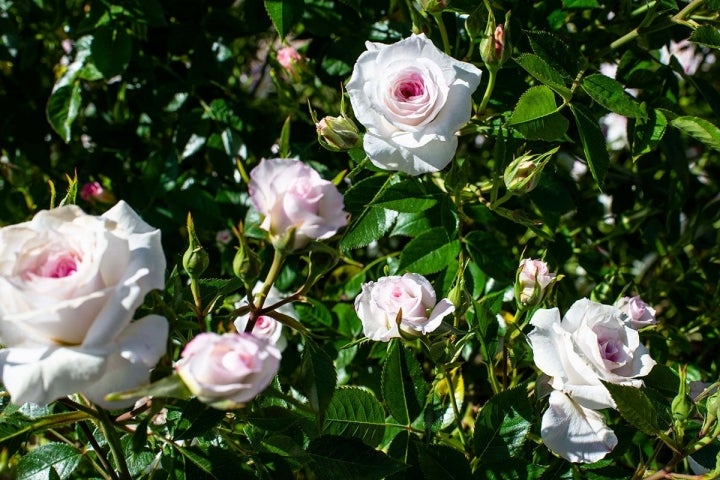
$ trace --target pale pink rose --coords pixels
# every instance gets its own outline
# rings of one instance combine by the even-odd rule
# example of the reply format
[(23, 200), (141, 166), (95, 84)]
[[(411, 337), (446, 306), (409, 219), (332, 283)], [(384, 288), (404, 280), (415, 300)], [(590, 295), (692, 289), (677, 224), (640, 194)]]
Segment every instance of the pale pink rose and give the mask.
[(678, 42), (671, 40), (669, 45), (663, 46), (660, 52), (660, 62), (667, 65), (670, 64), (671, 57), (675, 57), (683, 69), (684, 73), (688, 75), (694, 75), (701, 67), (713, 65), (716, 60), (715, 56), (706, 49), (700, 48), (693, 42), (684, 39)]
[[(355, 310), (363, 325), (364, 334), (371, 340), (384, 341), (401, 337), (400, 330), (410, 335), (423, 335), (433, 331), (441, 325), (442, 319), (453, 312), (455, 308), (448, 298), (436, 303), (436, 294), (429, 281), (423, 276), (413, 273), (407, 273), (402, 276), (394, 276), (382, 277), (376, 282), (365, 283), (360, 294), (355, 298)], [(397, 320), (400, 312), (400, 324), (398, 328)]]
[(471, 95), (480, 83), (481, 71), (473, 65), (456, 60), (440, 51), (424, 34), (412, 36), (391, 45), (366, 42), (367, 51), (361, 54), (355, 65), (347, 90), (356, 118), (367, 128), (364, 138), (364, 148), (373, 165), (388, 170), (397, 170), (413, 175), (439, 171), (449, 164), (455, 153), (458, 142), (456, 132), (470, 120), (472, 105)]
[(123, 201), (101, 216), (90, 216), (74, 205), (39, 212), (31, 221), (0, 229), (0, 341), (6, 348), (0, 351), (0, 374), (13, 402), (18, 404), (29, 402), (44, 404), (79, 391), (94, 402), (104, 406), (119, 406), (125, 402), (108, 404), (104, 399), (105, 394), (136, 387), (148, 381), (150, 370), (165, 352), (168, 327), (166, 319), (155, 314), (133, 321), (134, 313), (150, 290), (164, 288), (165, 259), (160, 240), (160, 231), (149, 226)]
[(303, 248), (310, 240), (322, 240), (330, 238), (341, 228), (347, 225), (348, 214), (344, 210), (344, 200), (335, 185), (321, 177), (315, 170), (296, 159), (275, 159), (262, 159), (262, 162), (250, 172), (251, 181), (249, 187), (250, 198), (254, 206), (264, 217), (260, 227), (269, 232), (272, 238), (277, 239), (288, 233), (289, 229), (294, 228), (294, 238), (293, 249)]
[(627, 326), (625, 322), (625, 315), (615, 307), (583, 299), (574, 303), (561, 320), (558, 309), (540, 309), (533, 314), (530, 324), (535, 327), (528, 335), (537, 367), (550, 378), (550, 386), (558, 392), (550, 396), (550, 406), (543, 417), (541, 435), (546, 445), (561, 456), (573, 462), (592, 462), (604, 457), (618, 441), (594, 410), (615, 407), (615, 403), (602, 381), (639, 388), (643, 383), (640, 378), (648, 374), (656, 363), (640, 340), (637, 331)]
[(631, 297), (622, 297), (616, 304), (617, 308), (626, 315), (630, 326), (635, 329), (638, 329), (649, 325), (653, 325), (656, 323), (655, 310), (644, 302), (639, 296), (635, 296)]
[(522, 259), (519, 265), (517, 278), (515, 287), (516, 291), (516, 297), (522, 306), (531, 306), (538, 305), (543, 299), (548, 288), (556, 280), (556, 274), (550, 272), (547, 263), (541, 260), (535, 259)]
[[(281, 352), (287, 347), (287, 341), (283, 333), (283, 325), (279, 322), (271, 317), (266, 315), (262, 315), (258, 317), (251, 333), (257, 337), (263, 338), (275, 345)], [(270, 306), (282, 300), (284, 296), (278, 289), (272, 286), (264, 302), (264, 306)], [(234, 322), (234, 326), (239, 333), (245, 332), (247, 324), (249, 320), (249, 312), (243, 315), (238, 316)], [(298, 321), (298, 317), (292, 304), (288, 303), (277, 308), (276, 311)], [(261, 290), (263, 282), (257, 282), (252, 293), (255, 294)], [(248, 304), (245, 297), (243, 300), (235, 304), (236, 309)]]
[(292, 70), (296, 64), (303, 61), (303, 57), (295, 48), (291, 47), (283, 47), (277, 51), (277, 60), (280, 65), (285, 69)]
[(276, 347), (265, 340), (246, 333), (237, 334), (231, 333), (220, 335), (213, 333), (200, 333), (186, 345), (175, 367), (178, 374), (190, 391), (201, 401), (219, 409), (237, 408), (250, 401), (268, 386), (278, 371), (281, 357), (280, 351)]

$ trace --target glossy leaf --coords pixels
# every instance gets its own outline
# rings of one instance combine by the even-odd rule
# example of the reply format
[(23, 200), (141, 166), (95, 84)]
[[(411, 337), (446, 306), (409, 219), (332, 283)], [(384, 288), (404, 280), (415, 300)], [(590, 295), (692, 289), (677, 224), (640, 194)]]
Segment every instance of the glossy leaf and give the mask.
[(306, 338), (305, 349), (303, 353), (301, 363), (301, 383), (302, 391), (308, 399), (313, 409), (320, 414), (324, 412), (331, 400), (335, 390), (337, 376), (332, 359), (311, 340)]
[(373, 206), (380, 207), (399, 212), (412, 213), (421, 212), (426, 210), (437, 204), (437, 199), (431, 194), (426, 192), (422, 186), (415, 180), (407, 180), (394, 184), (383, 190), (372, 202)]
[(681, 116), (671, 120), (671, 125), (679, 129), (717, 151), (720, 151), (720, 128), (708, 121), (694, 116)]
[(426, 479), (463, 480), (468, 479), (472, 476), (469, 465), (465, 458), (464, 452), (442, 445), (435, 445), (428, 447), (423, 447), (418, 456), (421, 469)]
[(588, 76), (583, 79), (581, 85), (584, 91), (594, 100), (604, 107), (611, 111), (627, 117), (642, 118), (646, 116), (635, 99), (626, 93), (622, 85), (615, 80), (602, 74), (594, 74)]
[(690, 40), (710, 48), (720, 49), (720, 32), (716, 27), (708, 25), (703, 25), (694, 30), (690, 37)]
[(72, 138), (72, 133), (71, 126), (76, 119), (79, 113), (82, 100), (81, 97), (81, 87), (79, 82), (76, 81), (69, 84), (61, 86), (53, 91), (47, 103), (46, 112), (47, 118), (53, 128), (67, 144)]
[[(52, 442), (39, 446), (20, 458), (17, 467), (17, 480), (45, 480), (53, 473), (60, 479), (64, 479), (69, 477), (79, 464), (82, 457), (82, 453), (77, 448), (63, 443), (56, 442)], [(50, 472), (51, 469), (55, 472)]]
[(404, 470), (406, 466), (383, 453), (365, 444), (357, 439), (331, 435), (324, 435), (311, 441), (307, 448), (307, 452), (311, 459), (311, 468), (317, 479), (365, 480), (381, 480), (397, 472)]
[(406, 245), (400, 257), (400, 261), (398, 267), (398, 271), (402, 273), (406, 271), (422, 274), (424, 275), (440, 271), (448, 265), (450, 261), (456, 258), (460, 251), (460, 242), (456, 239), (450, 239), (445, 228), (437, 227), (420, 234)]
[(661, 429), (657, 421), (657, 415), (655, 407), (650, 400), (641, 389), (629, 386), (619, 385), (607, 382), (602, 382), (610, 393), (617, 406), (617, 409), (623, 417), (632, 425), (639, 430), (649, 435), (656, 435)]
[(531, 87), (521, 96), (506, 125), (515, 129), (527, 139), (534, 139), (553, 140), (562, 137), (568, 128), (569, 122), (558, 111), (554, 92), (548, 87), (543, 85)]
[(667, 127), (667, 120), (664, 115), (660, 110), (652, 110), (646, 119), (637, 119), (633, 133), (632, 151), (634, 158), (652, 151), (657, 145), (662, 138)]
[(422, 368), (412, 352), (406, 349), (400, 341), (392, 340), (388, 347), (388, 353), (382, 373), (382, 391), (386, 406), (393, 417), (398, 423), (405, 425), (411, 423), (421, 412), (425, 397), (425, 381), (422, 372)]
[(550, 65), (542, 58), (533, 54), (523, 54), (514, 59), (518, 64), (535, 78), (552, 89), (564, 98), (568, 100), (571, 96), (570, 89), (566, 86), (563, 75)]
[(377, 446), (383, 438), (385, 427), (385, 412), (381, 404), (368, 389), (353, 387), (345, 387), (337, 390), (333, 396), (326, 411), (323, 429), (323, 434), (338, 435), (357, 438), (371, 446)]
[(281, 39), (285, 38), (297, 21), (302, 17), (303, 9), (303, 2), (298, 2), (294, 0), (265, 0), (265, 7), (267, 12), (271, 19), (273, 24)]

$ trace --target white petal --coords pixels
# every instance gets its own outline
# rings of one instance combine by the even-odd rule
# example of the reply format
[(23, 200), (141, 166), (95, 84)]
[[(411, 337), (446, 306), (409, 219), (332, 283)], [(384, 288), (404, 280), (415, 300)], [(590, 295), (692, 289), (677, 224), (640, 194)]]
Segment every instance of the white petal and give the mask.
[(549, 407), (543, 415), (541, 427), (541, 435), (544, 443), (551, 450), (571, 462), (582, 463), (593, 463), (603, 458), (617, 445), (618, 441), (613, 431), (605, 424), (603, 416), (595, 411), (582, 407), (565, 394), (556, 390), (551, 393), (549, 401)]

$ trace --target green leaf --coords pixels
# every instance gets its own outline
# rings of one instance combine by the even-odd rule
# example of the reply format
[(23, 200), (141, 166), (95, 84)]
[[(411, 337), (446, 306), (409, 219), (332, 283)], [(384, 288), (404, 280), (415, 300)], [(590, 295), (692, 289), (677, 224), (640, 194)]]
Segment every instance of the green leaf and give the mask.
[(397, 212), (378, 207), (369, 207), (353, 222), (344, 235), (340, 243), (341, 249), (345, 251), (366, 246), (372, 242), (379, 239), (392, 228), (398, 215)]
[(110, 25), (104, 25), (95, 30), (90, 48), (92, 62), (107, 80), (124, 72), (131, 59), (132, 53), (132, 36), (124, 29), (118, 29)]
[(581, 85), (584, 91), (599, 104), (611, 111), (627, 117), (638, 118), (646, 117), (645, 113), (635, 99), (626, 93), (622, 85), (615, 80), (602, 74), (594, 74), (588, 76), (583, 79)]
[(406, 350), (400, 341), (392, 340), (388, 347), (388, 353), (382, 373), (382, 392), (385, 403), (390, 413), (397, 422), (404, 425), (410, 424), (421, 412), (426, 393), (424, 379), (421, 366), (411, 351)]
[(76, 119), (79, 113), (81, 104), (81, 88), (78, 80), (71, 83), (54, 89), (48, 101), (46, 109), (46, 115), (52, 127), (62, 138), (66, 143), (70, 142), (72, 136), (71, 125)]
[(520, 453), (532, 425), (531, 418), (531, 411), (524, 387), (515, 388), (495, 395), (484, 405), (476, 420), (473, 440), (476, 456), (482, 464), (492, 464), (507, 462)]
[(516, 258), (510, 254), (508, 247), (502, 244), (497, 235), (481, 230), (474, 230), (464, 237), (470, 257), (483, 272), (501, 282), (505, 282), (511, 285), (514, 280), (515, 272), (517, 267)]
[(337, 390), (331, 400), (326, 411), (323, 429), (323, 434), (338, 435), (358, 438), (370, 446), (376, 446), (382, 441), (385, 430), (385, 412), (381, 404), (375, 397), (373, 393), (367, 389), (355, 387), (345, 387)]
[(655, 109), (650, 111), (646, 119), (637, 119), (633, 133), (632, 152), (635, 159), (644, 154), (651, 152), (657, 145), (664, 135), (667, 125), (667, 120), (660, 110)]
[(311, 468), (317, 479), (368, 480), (380, 480), (405, 469), (405, 465), (392, 459), (385, 454), (367, 445), (358, 439), (331, 435), (323, 435), (311, 441), (306, 451), (312, 459)]
[(465, 480), (472, 477), (469, 463), (462, 451), (442, 445), (432, 445), (421, 449), (418, 456), (421, 469), (426, 479), (461, 480)]
[(208, 406), (197, 400), (191, 400), (182, 410), (182, 415), (175, 425), (173, 436), (173, 441), (191, 439), (201, 435), (207, 432), (220, 422), (225, 416), (225, 412)]
[(426, 210), (437, 204), (437, 199), (431, 194), (426, 192), (423, 186), (415, 179), (409, 179), (392, 185), (380, 192), (376, 198), (371, 202), (373, 206), (380, 207), (399, 212), (412, 213), (421, 212)]
[(534, 53), (544, 60), (561, 74), (568, 80), (573, 80), (578, 70), (578, 60), (582, 56), (557, 36), (551, 33), (543, 31), (528, 30), (524, 32), (529, 40)]
[(281, 39), (284, 39), (294, 25), (302, 16), (304, 7), (304, 3), (296, 0), (265, 0), (265, 8), (271, 20)]
[(610, 163), (609, 156), (607, 151), (606, 142), (599, 125), (598, 121), (594, 120), (586, 107), (582, 105), (571, 104), (570, 107), (575, 118), (580, 138), (589, 168), (594, 179), (601, 188)]
[(542, 58), (536, 55), (527, 53), (519, 55), (515, 60), (519, 65), (535, 78), (552, 89), (564, 98), (569, 100), (572, 94), (570, 90), (565, 84), (564, 76)]
[(708, 25), (704, 25), (697, 28), (690, 36), (690, 40), (696, 43), (715, 49), (720, 49), (720, 31), (715, 27)]
[(706, 120), (692, 116), (681, 116), (671, 120), (671, 125), (679, 129), (717, 151), (720, 151), (720, 129), (715, 125)]
[(660, 427), (658, 426), (656, 409), (650, 400), (641, 389), (630, 386), (620, 385), (608, 382), (602, 382), (610, 393), (617, 406), (617, 409), (623, 417), (632, 425), (639, 430), (649, 435), (654, 435), (661, 431)]
[(402, 272), (407, 271), (422, 274), (428, 274), (438, 272), (447, 266), (451, 260), (456, 258), (460, 251), (460, 242), (456, 239), (450, 239), (444, 227), (436, 227), (419, 235), (408, 243), (403, 250), (400, 259), (398, 267), (398, 271)]
[(521, 97), (507, 122), (507, 126), (511, 126), (527, 139), (534, 139), (553, 140), (562, 137), (565, 133), (569, 124), (568, 120), (559, 113), (557, 107), (553, 91), (545, 85), (531, 87)]
[(321, 350), (313, 341), (307, 338), (301, 361), (301, 391), (308, 399), (312, 408), (321, 415), (324, 412), (332, 399), (335, 389), (337, 375), (332, 360), (325, 351)]
[(596, 0), (562, 0), (563, 8), (570, 9), (577, 9), (596, 8), (600, 8), (600, 6)]
[(705, 0), (705, 5), (709, 10), (718, 12), (719, 10), (720, 12), (720, 0)]
[[(44, 444), (32, 450), (28, 453), (20, 457), (17, 467), (17, 480), (45, 480), (54, 473), (59, 479), (64, 479), (69, 477), (79, 464), (82, 457), (81, 451), (67, 444), (56, 442)], [(54, 472), (50, 472), (51, 468)]]

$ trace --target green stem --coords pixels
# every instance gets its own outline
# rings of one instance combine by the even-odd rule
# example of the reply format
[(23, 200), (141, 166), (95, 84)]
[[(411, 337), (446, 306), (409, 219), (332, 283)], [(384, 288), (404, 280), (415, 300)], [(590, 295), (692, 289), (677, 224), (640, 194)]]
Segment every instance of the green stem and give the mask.
[(262, 315), (262, 311), (265, 300), (273, 284), (279, 275), (282, 269), (286, 255), (283, 249), (275, 248), (273, 260), (265, 280), (260, 291), (255, 295), (254, 299), (251, 299), (252, 294), (248, 291), (248, 298), (250, 300), (251, 309), (249, 319), (244, 332), (250, 333), (253, 329), (258, 317)]
[(488, 84), (486, 88), (485, 92), (480, 105), (478, 109), (478, 115), (480, 115), (484, 112), (486, 108), (495, 86), (497, 73), (497, 70), (493, 69), (489, 69), (489, 75)]
[(459, 432), (461, 442), (466, 452), (468, 452), (468, 445), (469, 443), (466, 437), (466, 433), (463, 427), (462, 423), (462, 419), (457, 402), (455, 395), (455, 389), (454, 384), (451, 377), (451, 372), (447, 371), (445, 373), (445, 380), (448, 385), (450, 399), (453, 412), (455, 418), (456, 426)]
[(132, 480), (126, 461), (119, 438), (116, 434), (115, 426), (106, 411), (99, 407), (97, 409), (99, 422), (99, 426), (108, 443), (111, 452), (115, 460), (116, 465), (120, 472), (118, 478), (121, 480)]
[[(97, 442), (86, 422), (79, 422), (79, 425), (96, 454), (101, 465), (98, 465), (91, 459), (96, 469), (105, 479), (112, 480), (118, 480), (118, 477), (106, 456), (104, 450)], [(104, 471), (101, 470), (101, 466), (106, 470)]]
[(442, 13), (436, 13), (432, 15), (437, 25), (442, 39), (444, 51), (447, 55), (451, 55), (451, 48), (447, 31), (444, 23), (442, 19)]
[(672, 21), (678, 23), (685, 23), (688, 16), (699, 7), (704, 4), (705, 0), (694, 0), (687, 5), (679, 12), (671, 18)]

